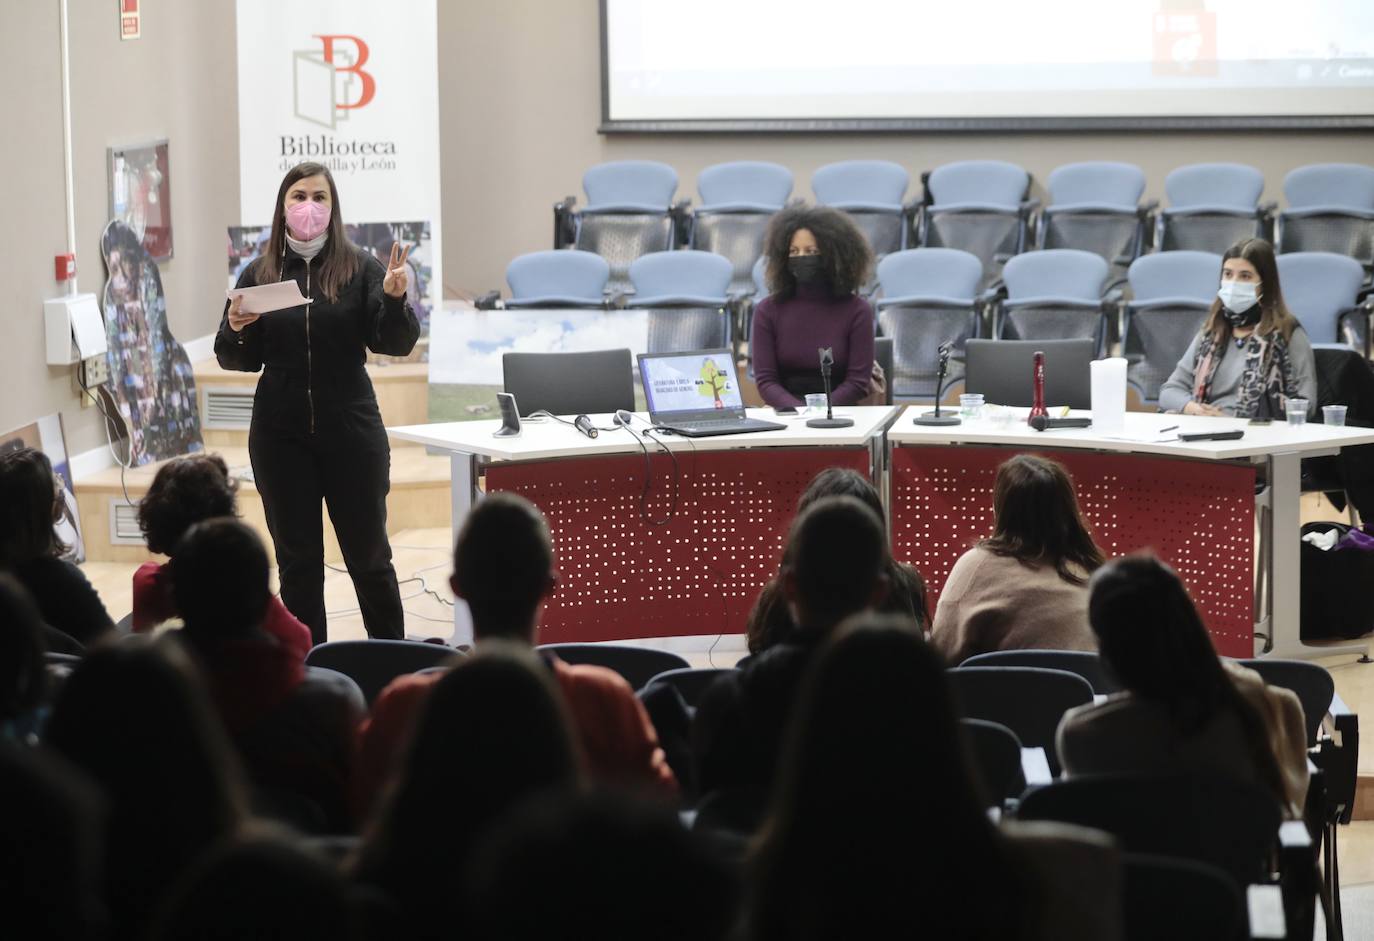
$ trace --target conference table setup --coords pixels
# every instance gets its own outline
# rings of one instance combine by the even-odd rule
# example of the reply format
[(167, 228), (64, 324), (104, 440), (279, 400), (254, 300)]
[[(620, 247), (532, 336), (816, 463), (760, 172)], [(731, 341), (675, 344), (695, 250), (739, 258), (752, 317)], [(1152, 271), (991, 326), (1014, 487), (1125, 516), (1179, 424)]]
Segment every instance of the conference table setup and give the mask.
[[(1150, 549), (1179, 571), (1203, 614), (1219, 652), (1227, 656), (1305, 657), (1367, 652), (1367, 643), (1309, 646), (1299, 639), (1301, 460), (1374, 442), (1374, 429), (1306, 424), (1249, 424), (1243, 419), (1130, 412), (1111, 434), (1090, 427), (1035, 430), (1025, 422), (1026, 410), (985, 407), (982, 416), (940, 426), (915, 424), (920, 407), (836, 407), (835, 415), (855, 420), (848, 428), (808, 428), (806, 415), (780, 418), (769, 409), (748, 409), (749, 417), (782, 422), (782, 430), (691, 439), (658, 432), (640, 412), (627, 429), (608, 415), (590, 415), (599, 434), (592, 439), (567, 421), (524, 419), (519, 437), (496, 437), (500, 421), (465, 421), (389, 428), (390, 436), (450, 454), (454, 532), (481, 492), (513, 491), (531, 500), (548, 518), (563, 581), (548, 603), (540, 631), (545, 643), (740, 633), (758, 589), (774, 574), (797, 500), (816, 473), (828, 466), (848, 466), (870, 476), (887, 498), (894, 556), (917, 567), (927, 583), (932, 611), (953, 562), (992, 527), (992, 488), (997, 466), (1014, 453), (1030, 451), (1052, 457), (1068, 467), (1095, 537), (1108, 557)], [(454, 643), (470, 641), (470, 620), (462, 602), (455, 606)], [(1180, 434), (1239, 432), (1240, 438), (1182, 441)]]

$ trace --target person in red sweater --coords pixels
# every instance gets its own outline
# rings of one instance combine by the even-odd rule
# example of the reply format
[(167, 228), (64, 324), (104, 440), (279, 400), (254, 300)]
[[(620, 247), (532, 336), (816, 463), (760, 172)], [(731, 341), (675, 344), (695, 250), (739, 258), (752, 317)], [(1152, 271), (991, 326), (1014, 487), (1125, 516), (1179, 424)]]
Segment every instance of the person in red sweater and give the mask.
[[(457, 538), (451, 587), (470, 606), (475, 644), (493, 639), (533, 646), (542, 602), (557, 584), (551, 539), (543, 516), (527, 501), (511, 493), (490, 494), (470, 512)], [(625, 680), (610, 669), (588, 665), (568, 665), (551, 654), (543, 657), (563, 696), (584, 764), (593, 781), (668, 795), (677, 794), (677, 783), (648, 715)], [(443, 673), (402, 675), (386, 687), (372, 705), (371, 717), (361, 727), (355, 779), (355, 812), (364, 819), (399, 760), (400, 752), (420, 708)]]
[[(159, 468), (148, 491), (138, 505), (138, 521), (150, 551), (170, 557), (184, 534), (193, 525), (207, 519), (236, 516), (236, 482), (230, 477), (226, 463), (219, 455), (202, 454), (173, 459)], [(169, 565), (150, 561), (140, 566), (133, 575), (133, 604), (132, 627), (135, 632), (144, 632), (169, 619), (182, 616), (174, 600)], [(262, 628), (302, 663), (311, 646), (310, 630), (289, 612), (278, 597), (273, 596), (269, 602)]]

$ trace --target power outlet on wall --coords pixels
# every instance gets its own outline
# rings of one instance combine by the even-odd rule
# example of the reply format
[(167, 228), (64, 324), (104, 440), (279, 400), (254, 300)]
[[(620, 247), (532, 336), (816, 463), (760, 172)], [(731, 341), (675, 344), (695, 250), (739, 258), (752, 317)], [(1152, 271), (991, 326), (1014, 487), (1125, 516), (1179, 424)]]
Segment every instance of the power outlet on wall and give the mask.
[(77, 376), (78, 386), (82, 386), (91, 393), (81, 395), (81, 404), (83, 408), (94, 405), (93, 397), (96, 393), (97, 388), (110, 381), (110, 372), (106, 357), (102, 355), (85, 359), (78, 364), (78, 372)]

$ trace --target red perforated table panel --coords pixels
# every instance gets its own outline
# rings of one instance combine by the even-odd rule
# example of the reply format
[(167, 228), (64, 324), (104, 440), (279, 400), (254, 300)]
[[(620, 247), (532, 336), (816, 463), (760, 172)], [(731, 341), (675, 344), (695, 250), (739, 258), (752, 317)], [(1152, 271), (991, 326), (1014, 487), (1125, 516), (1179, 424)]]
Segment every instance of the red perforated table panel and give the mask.
[[(1149, 547), (1178, 570), (1204, 617), (1219, 654), (1234, 657), (1253, 657), (1253, 617), (1254, 467), (1246, 465), (1070, 450), (1040, 450), (1067, 466), (1096, 541), (1109, 558)], [(932, 611), (953, 563), (977, 540), (990, 534), (992, 526), (992, 490), (997, 466), (1017, 450), (1009, 448), (959, 446), (903, 447), (893, 449), (891, 520), (894, 556), (915, 566), (926, 579)]]
[[(532, 501), (549, 520), (561, 583), (548, 602), (540, 624), (540, 643), (743, 632), (747, 615), (761, 586), (776, 573), (786, 533), (798, 499), (815, 475), (825, 467), (844, 466), (869, 474), (868, 448), (768, 449), (678, 452), (682, 484), (676, 509), (669, 520), (657, 526), (642, 519), (640, 505), (644, 481), (644, 458), (638, 454), (490, 465), (486, 470), (486, 491), (514, 491)], [(652, 456), (652, 488), (647, 505), (650, 521), (668, 517), (674, 472), (670, 458), (660, 454)]]

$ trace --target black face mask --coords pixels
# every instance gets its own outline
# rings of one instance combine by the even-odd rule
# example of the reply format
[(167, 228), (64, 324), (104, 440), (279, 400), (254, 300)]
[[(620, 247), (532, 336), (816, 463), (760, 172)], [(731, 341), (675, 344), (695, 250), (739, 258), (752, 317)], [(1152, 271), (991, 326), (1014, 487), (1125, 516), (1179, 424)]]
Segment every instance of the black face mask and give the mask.
[(1262, 318), (1263, 312), (1261, 305), (1257, 303), (1243, 311), (1238, 313), (1231, 310), (1223, 304), (1219, 309), (1222, 315), (1232, 328), (1241, 328), (1252, 327), (1258, 324)]
[(800, 283), (813, 283), (823, 277), (823, 260), (821, 255), (798, 255), (788, 257), (788, 269), (795, 280)]

